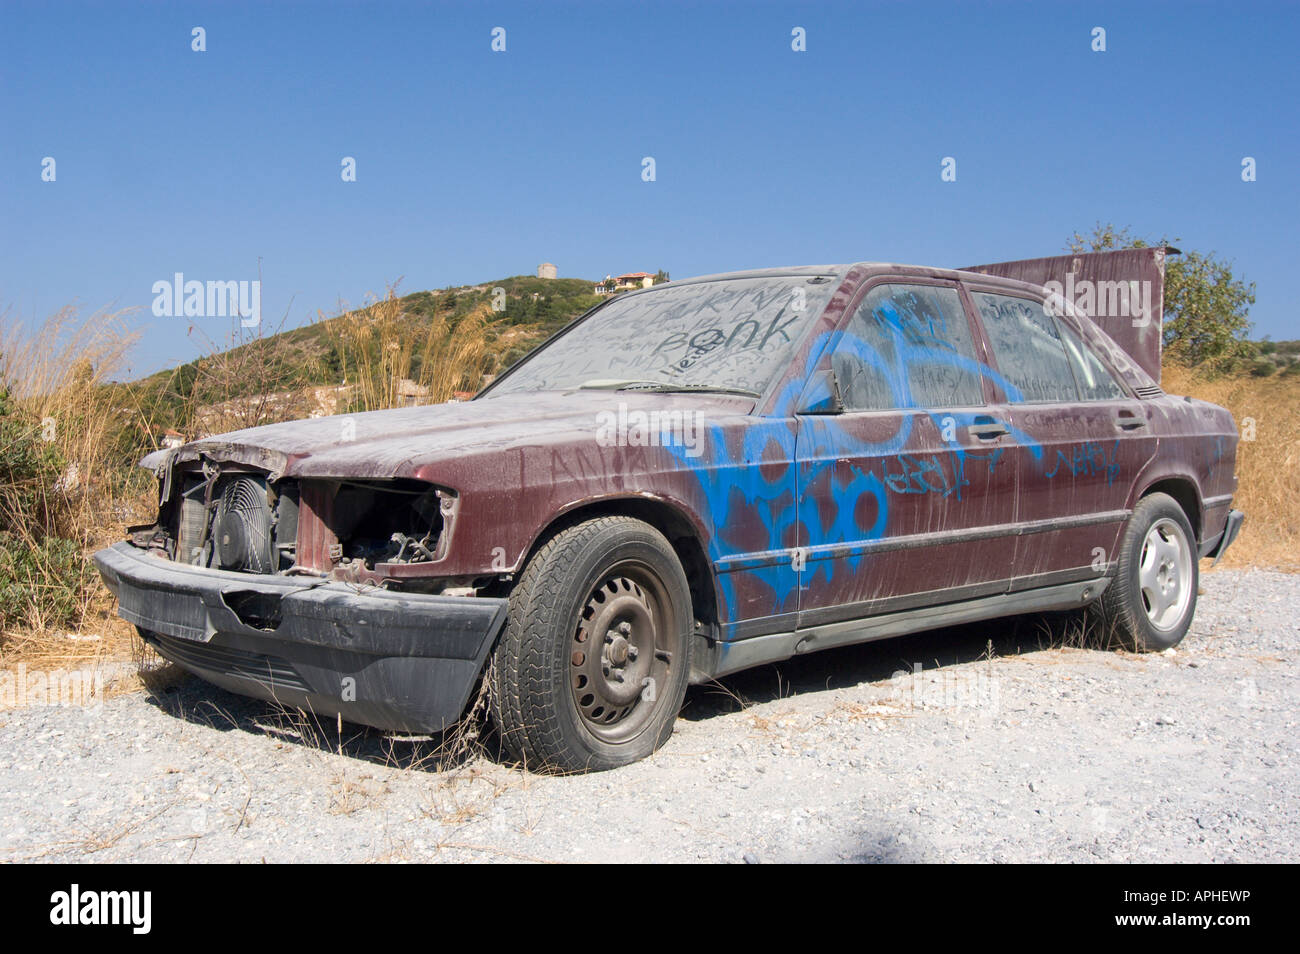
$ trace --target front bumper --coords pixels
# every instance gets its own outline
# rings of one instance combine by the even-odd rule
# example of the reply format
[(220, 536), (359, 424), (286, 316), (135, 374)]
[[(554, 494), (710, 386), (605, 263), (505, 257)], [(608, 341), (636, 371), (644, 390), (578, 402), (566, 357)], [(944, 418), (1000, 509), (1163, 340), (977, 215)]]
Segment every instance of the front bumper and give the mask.
[(137, 626), (160, 654), (210, 682), (234, 692), (383, 729), (407, 732), (438, 732), (458, 720), (506, 615), (507, 600), (403, 593), (307, 578), (227, 572), (169, 562), (123, 542), (98, 552), (94, 558), (103, 580), (119, 601), (119, 615)]

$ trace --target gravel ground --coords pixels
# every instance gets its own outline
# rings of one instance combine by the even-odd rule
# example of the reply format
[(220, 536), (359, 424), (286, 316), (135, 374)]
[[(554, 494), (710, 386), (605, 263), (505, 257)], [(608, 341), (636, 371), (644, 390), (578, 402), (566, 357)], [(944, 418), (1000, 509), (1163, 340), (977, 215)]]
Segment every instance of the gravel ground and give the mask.
[(1202, 577), (1203, 595), (1194, 628), (1179, 649), (1155, 657), (1071, 648), (1073, 626), (1065, 618), (1001, 621), (832, 651), (731, 677), (722, 686), (692, 689), (672, 740), (650, 760), (614, 772), (565, 778), (531, 776), (474, 753), (440, 763), (430, 742), (399, 740), (345, 726), (343, 736), (187, 678), (164, 690), (118, 695), (93, 708), (39, 707), (0, 711), (0, 860), (322, 862), (391, 861), (962, 861), (1251, 862), (1300, 860), (1300, 784), (1296, 777), (1300, 575), (1219, 571)]

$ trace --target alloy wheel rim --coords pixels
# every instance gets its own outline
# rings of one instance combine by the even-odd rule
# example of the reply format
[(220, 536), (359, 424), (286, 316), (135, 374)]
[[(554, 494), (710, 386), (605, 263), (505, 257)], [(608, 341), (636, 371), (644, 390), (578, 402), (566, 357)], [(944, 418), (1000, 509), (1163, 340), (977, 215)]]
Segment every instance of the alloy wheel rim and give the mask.
[(1190, 546), (1181, 527), (1172, 519), (1162, 518), (1151, 526), (1144, 539), (1138, 571), (1140, 591), (1145, 611), (1151, 625), (1158, 630), (1167, 631), (1175, 629), (1182, 620), (1192, 595), (1193, 575)]

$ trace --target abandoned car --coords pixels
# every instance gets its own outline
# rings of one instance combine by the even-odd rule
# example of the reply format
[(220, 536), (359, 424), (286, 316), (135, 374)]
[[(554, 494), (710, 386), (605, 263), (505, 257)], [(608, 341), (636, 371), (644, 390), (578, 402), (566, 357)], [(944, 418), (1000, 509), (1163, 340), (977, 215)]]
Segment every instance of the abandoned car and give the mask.
[(1243, 522), (1232, 506), (1237, 429), (1227, 410), (1159, 388), (1159, 298), (1115, 322), (1062, 291), (1061, 277), (1120, 274), (1119, 288), (1162, 277), (1163, 250), (1139, 250), (1145, 258), (1110, 253), (956, 270), (873, 263), (742, 272), (678, 281), (611, 297), (560, 331), (469, 401), (269, 425), (195, 441), (145, 458), (160, 480), (158, 519), (95, 557), (123, 615), (159, 653), (219, 687), (391, 731), (438, 732), (458, 720), (481, 685), (507, 754), (530, 766), (570, 772), (609, 768), (646, 756), (668, 739), (688, 685), (825, 648), (986, 618), (1094, 606), (1116, 638), (1139, 650), (1164, 650), (1184, 637), (1196, 606), (1199, 558), (1221, 555)]

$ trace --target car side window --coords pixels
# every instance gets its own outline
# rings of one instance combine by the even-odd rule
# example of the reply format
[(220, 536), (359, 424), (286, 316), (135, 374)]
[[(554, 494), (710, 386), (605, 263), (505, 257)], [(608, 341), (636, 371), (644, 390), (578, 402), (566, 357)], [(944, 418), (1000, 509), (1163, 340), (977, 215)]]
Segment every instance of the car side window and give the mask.
[(1126, 396), (1126, 392), (1094, 352), (1066, 325), (1058, 323), (1067, 353), (1074, 371), (1082, 399), (1086, 401), (1102, 401), (1122, 399)]
[(975, 292), (973, 296), (984, 328), (996, 357), (999, 371), (1008, 384), (1007, 399), (1014, 403), (1050, 402), (1071, 402), (1079, 400), (1073, 373), (1057, 323), (1041, 304), (1030, 300), (1007, 295)]
[(956, 289), (923, 285), (889, 284), (873, 288), (855, 311), (832, 356), (832, 365), (846, 410), (878, 410), (957, 407), (983, 404), (979, 366), (976, 360), (969, 324)]

